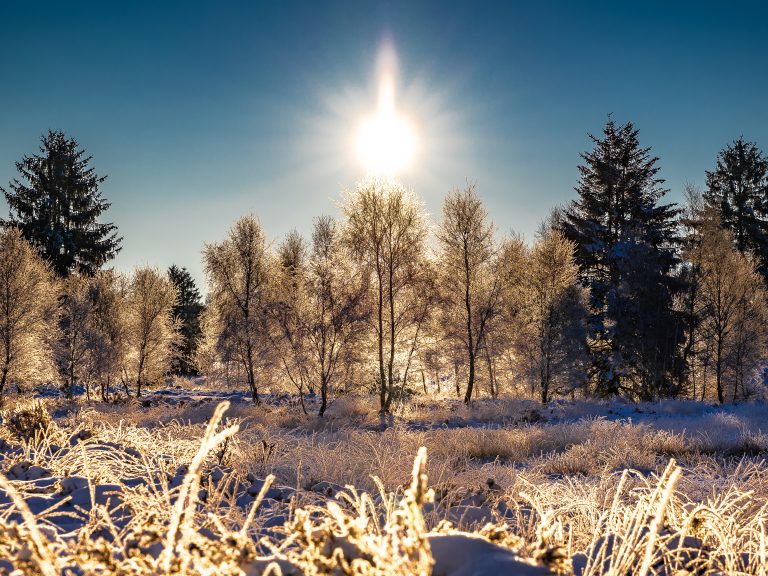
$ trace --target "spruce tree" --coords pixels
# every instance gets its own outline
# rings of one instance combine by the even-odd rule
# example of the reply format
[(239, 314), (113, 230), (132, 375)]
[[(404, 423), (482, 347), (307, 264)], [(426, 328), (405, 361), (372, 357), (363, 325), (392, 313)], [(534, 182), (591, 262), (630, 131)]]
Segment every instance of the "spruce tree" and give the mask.
[(118, 237), (116, 225), (109, 223), (102, 223), (97, 220), (111, 205), (102, 198), (99, 188), (106, 178), (98, 176), (89, 164), (91, 159), (79, 146), (76, 140), (59, 131), (49, 131), (41, 140), (40, 155), (25, 156), (16, 166), (21, 178), (11, 180), (8, 189), (1, 188), (10, 209), (9, 219), (0, 220), (3, 227), (16, 227), (49, 263), (58, 276), (65, 277), (77, 269), (84, 274), (91, 275), (119, 252), (122, 238)]
[(759, 269), (764, 278), (768, 273), (768, 159), (764, 156), (755, 143), (747, 142), (741, 137), (720, 151), (714, 171), (706, 171), (706, 181), (707, 189), (704, 194), (705, 205), (719, 212), (722, 225), (733, 232), (736, 247), (742, 253), (751, 252), (758, 257)]
[(199, 374), (193, 360), (201, 335), (200, 318), (203, 308), (200, 293), (191, 275), (186, 268), (180, 268), (173, 264), (168, 270), (168, 276), (175, 286), (178, 294), (178, 298), (172, 312), (180, 327), (180, 339), (177, 350), (177, 354), (172, 363), (172, 370), (179, 374), (194, 375)]
[(658, 173), (657, 158), (650, 155), (650, 148), (641, 148), (637, 131), (630, 122), (618, 127), (610, 116), (601, 139), (590, 135), (595, 149), (581, 155), (584, 162), (579, 168), (581, 177), (576, 190), (579, 197), (566, 208), (561, 225), (564, 233), (576, 246), (576, 259), (583, 284), (590, 289), (590, 338), (591, 374), (596, 393), (606, 396), (624, 392), (642, 399), (676, 394), (675, 375), (680, 368), (678, 357), (678, 320), (672, 306), (673, 296), (679, 288), (672, 272), (678, 261), (677, 254), (676, 219), (679, 212), (674, 205), (658, 203), (667, 192)]

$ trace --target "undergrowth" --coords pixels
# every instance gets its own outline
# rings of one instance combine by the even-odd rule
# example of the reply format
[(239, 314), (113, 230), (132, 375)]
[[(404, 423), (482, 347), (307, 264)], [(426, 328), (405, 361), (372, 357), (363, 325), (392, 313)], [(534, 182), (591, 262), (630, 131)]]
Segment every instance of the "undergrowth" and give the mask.
[(515, 427), (414, 430), (398, 425), (383, 432), (338, 424), (325, 429), (283, 428), (239, 414), (225, 420), (228, 403), (218, 404), (207, 424), (176, 420), (152, 427), (102, 420), (94, 409), (52, 419), (41, 404), (5, 413), (0, 440), (0, 575), (107, 575), (414, 574), (456, 576), (463, 574), (758, 574), (768, 574), (765, 527), (768, 522), (768, 468), (762, 459), (764, 440), (762, 433), (736, 422), (726, 450), (714, 450), (726, 440), (718, 435), (655, 429), (646, 424), (590, 418), (564, 424), (523, 424)]

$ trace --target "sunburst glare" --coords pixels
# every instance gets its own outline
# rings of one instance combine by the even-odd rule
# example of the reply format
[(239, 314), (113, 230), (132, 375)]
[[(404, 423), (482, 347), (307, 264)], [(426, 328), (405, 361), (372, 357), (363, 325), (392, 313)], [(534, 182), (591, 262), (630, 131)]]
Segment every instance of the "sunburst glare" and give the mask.
[(356, 148), (358, 157), (370, 175), (393, 177), (412, 166), (417, 152), (417, 139), (413, 123), (396, 109), (396, 59), (394, 51), (388, 43), (382, 47), (379, 57), (379, 79), (378, 100), (376, 112), (362, 121), (358, 126)]

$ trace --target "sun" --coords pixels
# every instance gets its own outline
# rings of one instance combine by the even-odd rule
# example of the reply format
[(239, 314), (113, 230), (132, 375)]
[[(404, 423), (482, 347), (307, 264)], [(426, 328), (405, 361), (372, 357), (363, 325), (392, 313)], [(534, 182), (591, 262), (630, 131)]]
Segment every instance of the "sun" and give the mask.
[(379, 112), (372, 117), (365, 120), (359, 128), (357, 144), (358, 156), (370, 174), (383, 176), (393, 176), (410, 167), (415, 155), (415, 135), (412, 127), (406, 119), (398, 115)]
[(380, 70), (378, 104), (376, 112), (362, 121), (358, 128), (356, 144), (358, 157), (370, 175), (392, 177), (412, 167), (417, 151), (416, 132), (412, 123), (395, 109), (394, 57), (384, 59), (385, 63)]

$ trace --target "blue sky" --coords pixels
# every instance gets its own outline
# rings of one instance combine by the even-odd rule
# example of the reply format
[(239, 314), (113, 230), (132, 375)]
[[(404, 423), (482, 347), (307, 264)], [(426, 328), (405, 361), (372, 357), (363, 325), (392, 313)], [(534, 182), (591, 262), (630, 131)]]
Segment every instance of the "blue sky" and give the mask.
[(200, 251), (204, 243), (221, 240), (233, 219), (250, 211), (259, 216), (271, 240), (294, 228), (308, 234), (314, 216), (335, 212), (339, 193), (365, 175), (350, 146), (358, 121), (376, 105), (376, 57), (382, 43), (389, 40), (398, 53), (398, 108), (415, 121), (421, 142), (418, 162), (402, 179), (422, 196), (429, 212), (437, 219), (444, 193), (473, 180), (501, 232), (515, 229), (529, 237), (553, 206), (573, 199), (580, 153), (589, 148), (588, 132), (599, 133), (610, 111), (618, 122), (631, 121), (640, 129), (641, 143), (654, 149), (674, 202), (686, 181), (702, 184), (721, 147), (741, 135), (768, 150), (768, 9), (760, 2), (348, 2), (29, 2), (0, 0), (0, 183), (4, 186), (15, 174), (14, 161), (36, 150), (41, 133), (51, 128), (73, 135), (92, 156), (97, 173), (109, 175), (102, 192), (113, 205), (107, 215), (125, 238), (116, 266), (127, 271), (138, 264), (186, 266), (201, 280)]

